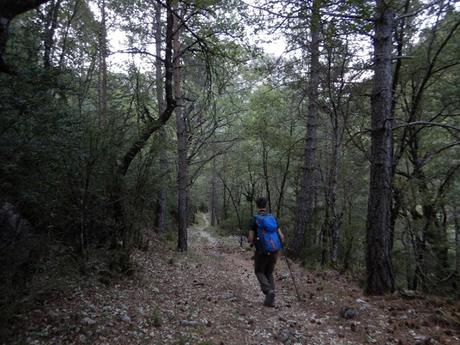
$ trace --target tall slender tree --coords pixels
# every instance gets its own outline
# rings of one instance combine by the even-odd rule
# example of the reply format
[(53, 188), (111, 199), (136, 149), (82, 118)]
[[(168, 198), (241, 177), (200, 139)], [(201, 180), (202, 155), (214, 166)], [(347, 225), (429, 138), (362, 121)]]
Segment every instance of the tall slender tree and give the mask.
[(173, 83), (175, 67), (174, 66), (176, 60), (173, 59), (173, 43), (177, 38), (177, 30), (174, 30), (174, 26), (175, 16), (172, 1), (168, 0), (165, 5), (167, 13), (166, 18), (165, 56), (164, 60), (165, 72), (164, 80), (165, 100), (165, 106), (158, 119), (150, 119), (141, 132), (138, 138), (129, 147), (117, 164), (112, 190), (112, 202), (114, 209), (114, 216), (118, 224), (120, 229), (114, 238), (120, 237), (124, 244), (127, 245), (127, 227), (125, 223), (125, 217), (123, 203), (123, 181), (133, 160), (142, 150), (153, 133), (161, 129), (167, 122), (171, 116), (176, 106), (176, 100), (173, 91)]
[[(186, 113), (184, 109), (182, 86), (182, 72), (180, 64), (181, 56), (181, 46), (179, 38), (180, 27), (179, 18), (176, 14), (174, 17), (174, 30), (175, 34), (173, 42), (174, 59), (175, 63), (174, 76), (174, 86), (175, 98), (177, 102), (177, 106), (175, 110), (176, 122), (177, 144), (178, 163), (177, 164), (177, 201), (178, 223), (178, 243), (177, 247), (180, 252), (187, 251), (188, 247), (187, 236), (188, 214), (188, 172), (189, 168), (188, 163), (188, 134), (186, 122)], [(174, 12), (178, 13), (178, 8), (177, 1), (174, 1), (172, 7)]]
[(99, 6), (101, 13), (101, 17), (99, 37), (99, 125), (102, 130), (106, 129), (108, 120), (107, 117), (108, 116), (107, 111), (107, 76), (108, 72), (107, 67), (108, 45), (107, 38), (107, 14), (106, 1), (104, 0), (99, 1)]
[[(155, 67), (156, 89), (156, 94), (159, 116), (164, 110), (164, 103), (163, 80), (161, 55), (162, 49), (161, 45), (162, 39), (162, 25), (161, 21), (162, 5), (157, 3), (155, 7), (155, 20), (154, 24), (155, 30), (155, 50), (156, 56)], [(161, 183), (159, 187), (156, 209), (155, 222), (155, 229), (160, 233), (165, 232), (166, 220), (166, 201), (167, 187), (166, 183)], [(161, 141), (163, 144), (160, 150), (159, 157), (160, 172), (163, 176), (167, 174), (168, 168), (168, 163), (166, 153), (166, 149), (164, 144), (166, 140), (166, 130), (163, 126), (160, 130)]]
[(63, 0), (59, 0), (55, 1), (52, 1), (49, 6), (47, 16), (46, 16), (44, 37), (43, 44), (44, 48), (43, 59), (43, 63), (44, 67), (48, 69), (52, 66), (52, 57), (54, 45), (56, 29), (58, 25), (58, 17), (62, 1)]
[(457, 207), (454, 207), (454, 211), (455, 237), (455, 250), (456, 256), (455, 267), (457, 279), (457, 282), (460, 283), (460, 220), (459, 211)]
[(211, 225), (214, 226), (218, 225), (219, 220), (218, 209), (218, 200), (219, 202), (218, 193), (218, 180), (217, 159), (213, 159), (212, 162), (212, 175), (211, 180), (210, 203), (210, 211)]
[(319, 109), (318, 105), (319, 91), (318, 87), (319, 83), (320, 67), (319, 54), (320, 56), (320, 41), (321, 19), (320, 12), (322, 0), (313, 0), (311, 11), (310, 36), (310, 70), (308, 89), (308, 103), (307, 126), (304, 154), (304, 162), (300, 176), (295, 226), (295, 233), (290, 243), (290, 249), (294, 255), (299, 256), (305, 244), (309, 247), (313, 242), (314, 238), (314, 234), (310, 233), (313, 214), (314, 200), (315, 191), (314, 186), (316, 167), (317, 131), (319, 123)]
[(389, 0), (376, 0), (376, 6), (374, 24), (375, 35), (374, 40), (374, 82), (371, 103), (372, 114), (371, 123), (371, 166), (367, 221), (366, 244), (366, 266), (367, 278), (366, 293), (376, 295), (383, 294), (394, 291), (394, 278), (391, 252), (392, 248), (391, 237), (391, 206), (392, 202), (391, 177), (393, 160), (392, 143), (392, 126), (393, 122), (391, 117), (392, 95), (392, 66), (391, 62), (393, 35), (394, 16), (393, 1)]

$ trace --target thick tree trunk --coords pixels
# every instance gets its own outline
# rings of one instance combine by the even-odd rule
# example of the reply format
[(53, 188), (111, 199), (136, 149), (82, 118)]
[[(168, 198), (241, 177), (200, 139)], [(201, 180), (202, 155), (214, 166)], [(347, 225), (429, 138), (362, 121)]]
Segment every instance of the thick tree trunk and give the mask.
[[(161, 55), (161, 44), (162, 40), (161, 29), (161, 11), (162, 7), (161, 4), (157, 4), (155, 8), (155, 30), (156, 62), (155, 66), (156, 80), (156, 94), (159, 117), (164, 110), (163, 78)], [(155, 228), (157, 232), (162, 233), (165, 231), (166, 221), (166, 204), (167, 184), (163, 182), (160, 185), (158, 193), (155, 221)], [(166, 174), (168, 170), (168, 163), (166, 154), (166, 150), (164, 146), (166, 142), (166, 131), (164, 127), (160, 129), (160, 135), (162, 146), (159, 153), (159, 163), (161, 176), (166, 179)]]
[[(182, 78), (179, 60), (180, 60), (180, 43), (178, 37), (179, 32), (178, 18), (174, 17), (176, 34), (173, 43), (175, 67), (174, 72), (174, 87), (177, 106), (175, 110), (176, 118), (177, 147), (178, 159), (177, 183), (178, 193), (177, 197), (178, 199), (178, 251), (184, 252), (188, 250), (187, 236), (188, 214), (188, 205), (187, 201), (188, 189), (188, 133), (186, 125), (186, 114), (183, 108), (182, 83)], [(177, 12), (177, 6), (175, 2), (174, 8)]]
[(374, 51), (374, 84), (371, 104), (372, 112), (372, 134), (370, 186), (368, 205), (366, 243), (366, 263), (367, 279), (366, 294), (379, 295), (394, 291), (394, 278), (391, 255), (391, 207), (392, 201), (391, 180), (393, 159), (392, 150), (392, 120), (391, 115), (392, 93), (392, 67), (391, 63), (392, 45), (392, 31), (394, 19), (394, 13), (389, 1), (377, 0), (375, 24)]
[(317, 130), (319, 122), (319, 110), (318, 105), (319, 89), (318, 91), (320, 69), (319, 54), (320, 32), (320, 12), (321, 0), (314, 0), (312, 8), (310, 33), (311, 31), (310, 55), (311, 53), (310, 70), (310, 80), (308, 90), (308, 111), (304, 158), (304, 165), (301, 172), (299, 184), (300, 184), (299, 192), (297, 196), (297, 208), (295, 226), (296, 227), (295, 234), (291, 239), (290, 246), (293, 255), (299, 256), (305, 243), (307, 246), (311, 246), (315, 239), (311, 224), (313, 216), (315, 178), (317, 135)]

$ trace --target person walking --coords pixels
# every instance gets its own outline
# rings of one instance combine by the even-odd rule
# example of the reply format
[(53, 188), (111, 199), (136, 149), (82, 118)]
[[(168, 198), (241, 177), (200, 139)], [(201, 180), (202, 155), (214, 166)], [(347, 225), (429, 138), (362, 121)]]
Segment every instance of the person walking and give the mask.
[(284, 235), (279, 227), (276, 217), (266, 212), (267, 200), (265, 197), (261, 197), (256, 200), (257, 213), (252, 217), (248, 237), (248, 242), (255, 248), (254, 263), (255, 274), (259, 282), (261, 289), (265, 296), (264, 305), (268, 307), (275, 307), (275, 289), (273, 273), (276, 263), (278, 257), (284, 241)]

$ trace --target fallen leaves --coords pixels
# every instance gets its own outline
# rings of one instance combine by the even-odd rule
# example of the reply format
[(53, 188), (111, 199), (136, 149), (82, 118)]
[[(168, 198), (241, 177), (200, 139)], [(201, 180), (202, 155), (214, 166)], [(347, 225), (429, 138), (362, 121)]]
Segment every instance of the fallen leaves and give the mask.
[(201, 227), (190, 228), (190, 253), (184, 254), (168, 250), (159, 240), (151, 239), (149, 251), (135, 252), (134, 259), (139, 271), (134, 277), (122, 280), (117, 284), (102, 282), (97, 277), (82, 284), (70, 287), (73, 292), (58, 298), (54, 296), (33, 310), (18, 316), (14, 326), (18, 336), (7, 344), (24, 343), (37, 345), (54, 344), (93, 344), (97, 345), (116, 344), (185, 344), (233, 345), (258, 344), (315, 345), (332, 344), (336, 345), (381, 344), (460, 344), (458, 325), (458, 305), (431, 305), (415, 296), (392, 296), (388, 298), (364, 298), (356, 284), (335, 271), (307, 272), (295, 263), (291, 265), (301, 295), (309, 298), (299, 303), (285, 261), (279, 260), (276, 270), (276, 308), (265, 308), (262, 304), (263, 298), (253, 271), (252, 253), (239, 248), (239, 238), (218, 238)]

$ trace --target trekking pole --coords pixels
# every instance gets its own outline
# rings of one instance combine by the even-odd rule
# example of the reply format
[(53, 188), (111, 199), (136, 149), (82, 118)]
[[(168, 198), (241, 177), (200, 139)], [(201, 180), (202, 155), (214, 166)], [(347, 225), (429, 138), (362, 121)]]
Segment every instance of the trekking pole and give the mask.
[(295, 279), (293, 274), (291, 268), (290, 264), (284, 250), (283, 249), (282, 254), (285, 260), (288, 267), (289, 272), (292, 279), (296, 294), (299, 302), (303, 302), (304, 301), (301, 297), (299, 293)]

